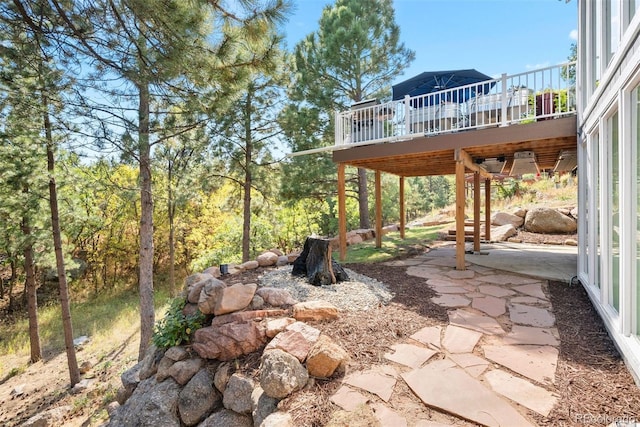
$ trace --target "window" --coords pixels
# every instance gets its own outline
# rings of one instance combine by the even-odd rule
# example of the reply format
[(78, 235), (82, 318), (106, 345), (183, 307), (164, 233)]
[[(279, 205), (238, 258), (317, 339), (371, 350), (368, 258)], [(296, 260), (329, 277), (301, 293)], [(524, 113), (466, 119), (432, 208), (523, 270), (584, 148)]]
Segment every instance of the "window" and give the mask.
[(592, 238), (593, 246), (595, 250), (594, 256), (593, 271), (592, 275), (594, 284), (596, 287), (600, 288), (601, 279), (600, 275), (602, 270), (601, 267), (601, 230), (600, 226), (601, 222), (600, 185), (601, 178), (600, 169), (600, 147), (599, 134), (595, 133), (592, 137), (590, 144), (591, 168), (591, 172), (590, 176), (594, 178), (590, 186), (592, 191), (593, 200), (591, 202), (594, 209), (594, 230)]
[(635, 306), (632, 312), (635, 317), (635, 333), (640, 336), (640, 245), (640, 85), (632, 92), (632, 137), (635, 141), (635, 166), (634, 170), (635, 174), (634, 180), (636, 184), (635, 192), (636, 202), (636, 210), (635, 214), (636, 218), (636, 230), (635, 235), (636, 239), (636, 251), (635, 255), (636, 261), (636, 274), (635, 289), (632, 290), (632, 296), (635, 291)]
[(621, 223), (620, 219), (620, 176), (619, 135), (618, 112), (615, 112), (607, 121), (608, 134), (609, 138), (608, 151), (607, 177), (609, 181), (608, 186), (609, 191), (607, 195), (608, 201), (609, 211), (607, 216), (609, 225), (608, 229), (610, 248), (608, 256), (608, 262), (610, 273), (609, 304), (617, 311), (619, 311), (620, 305), (619, 297), (620, 293), (620, 227)]
[(619, 0), (608, 0), (606, 4), (606, 15), (605, 19), (606, 39), (606, 62), (609, 62), (617, 50), (620, 40), (620, 4)]

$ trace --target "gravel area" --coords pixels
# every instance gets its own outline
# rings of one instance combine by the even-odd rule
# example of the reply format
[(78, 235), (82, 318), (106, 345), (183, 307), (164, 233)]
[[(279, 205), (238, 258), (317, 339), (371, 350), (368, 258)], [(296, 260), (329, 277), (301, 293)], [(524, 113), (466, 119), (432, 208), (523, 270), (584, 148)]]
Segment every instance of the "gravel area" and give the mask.
[(331, 303), (341, 310), (352, 311), (366, 311), (389, 303), (394, 295), (384, 283), (345, 268), (350, 280), (326, 286), (314, 286), (307, 282), (305, 278), (291, 275), (292, 266), (288, 266), (265, 272), (259, 279), (259, 286), (287, 289), (297, 301), (322, 300)]

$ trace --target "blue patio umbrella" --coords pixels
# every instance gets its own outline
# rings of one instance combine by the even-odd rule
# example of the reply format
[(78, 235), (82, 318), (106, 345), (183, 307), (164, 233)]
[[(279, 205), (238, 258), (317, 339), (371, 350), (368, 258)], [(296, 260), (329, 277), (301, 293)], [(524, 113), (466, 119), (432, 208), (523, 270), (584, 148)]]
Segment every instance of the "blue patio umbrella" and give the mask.
[[(454, 88), (482, 82), (492, 80), (492, 78), (474, 69), (460, 70), (424, 72), (402, 82), (392, 86), (393, 96), (393, 100), (402, 100), (407, 94), (411, 97), (428, 94)], [(425, 102), (429, 104), (434, 104), (446, 101), (461, 103), (479, 94), (486, 93), (495, 85), (495, 81), (484, 84), (472, 86), (458, 91), (453, 91), (447, 94), (447, 99), (440, 99), (440, 97), (428, 97)]]

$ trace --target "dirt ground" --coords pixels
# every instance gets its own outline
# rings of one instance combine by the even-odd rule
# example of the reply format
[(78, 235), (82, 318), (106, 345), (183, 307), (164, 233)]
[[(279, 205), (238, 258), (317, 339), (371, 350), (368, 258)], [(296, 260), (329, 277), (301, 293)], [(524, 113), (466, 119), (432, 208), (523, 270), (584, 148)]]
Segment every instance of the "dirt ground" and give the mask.
[[(631, 377), (582, 287), (550, 282), (548, 287), (561, 340), (560, 353), (556, 376), (557, 391), (560, 399), (548, 417), (530, 414), (539, 425), (550, 426), (607, 425), (616, 420), (637, 418), (640, 413), (640, 390)], [(36, 413), (52, 407), (67, 405), (71, 407), (63, 425), (70, 426), (86, 426), (99, 425), (106, 420), (105, 406), (114, 396), (119, 383), (119, 375), (134, 363), (137, 350), (137, 336), (108, 349), (88, 347), (78, 353), (78, 361), (93, 360), (94, 366), (85, 377), (92, 377), (96, 382), (86, 390), (73, 395), (69, 390), (65, 354), (50, 355), (47, 360), (28, 367), (23, 373), (0, 380), (0, 425), (10, 427), (19, 425)], [(389, 347), (425, 326), (446, 324), (447, 317), (445, 309), (431, 302), (432, 292), (423, 287), (424, 279), (406, 275), (405, 268), (376, 264), (349, 264), (345, 267), (385, 283), (396, 295), (390, 304), (368, 312), (344, 313), (338, 321), (316, 325), (348, 351), (353, 359), (352, 368), (356, 370), (381, 362)], [(317, 382), (313, 386), (282, 401), (279, 405), (293, 415), (296, 426), (325, 426), (337, 408), (329, 402), (329, 397), (340, 385), (341, 377)], [(406, 418), (410, 421), (427, 411), (432, 420), (447, 424), (469, 425), (450, 416), (426, 408), (402, 381), (395, 393)], [(249, 356), (238, 362), (246, 370), (255, 372), (260, 359)], [(261, 270), (244, 273), (243, 281), (255, 281)], [(0, 362), (7, 366), (12, 361), (0, 354)]]

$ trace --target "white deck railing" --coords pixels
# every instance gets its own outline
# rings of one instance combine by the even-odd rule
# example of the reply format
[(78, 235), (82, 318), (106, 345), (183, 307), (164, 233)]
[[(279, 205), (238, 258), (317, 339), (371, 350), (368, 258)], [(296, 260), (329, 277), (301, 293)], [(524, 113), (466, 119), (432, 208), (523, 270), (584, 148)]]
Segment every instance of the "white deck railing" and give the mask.
[(576, 87), (566, 78), (567, 74), (575, 75), (575, 62), (563, 64), (509, 76), (504, 73), (501, 78), (413, 97), (406, 96), (403, 100), (380, 103), (370, 102), (354, 106), (350, 110), (336, 113), (335, 146), (359, 145), (409, 139), (421, 136), (433, 136), (446, 133), (497, 126), (506, 126), (562, 117), (576, 113)]

